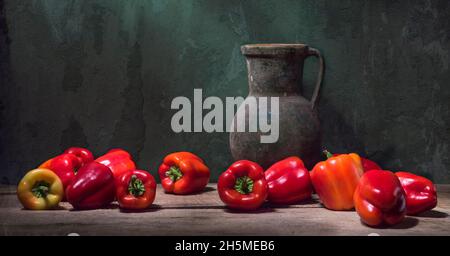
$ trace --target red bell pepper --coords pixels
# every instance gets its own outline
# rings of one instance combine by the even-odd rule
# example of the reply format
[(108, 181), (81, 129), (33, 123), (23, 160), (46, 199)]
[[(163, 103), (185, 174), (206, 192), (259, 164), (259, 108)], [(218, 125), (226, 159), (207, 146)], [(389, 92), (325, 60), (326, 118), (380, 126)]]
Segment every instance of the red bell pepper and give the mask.
[(234, 163), (224, 172), (220, 176), (218, 182), (218, 191), (220, 198), (229, 208), (243, 210), (253, 210), (259, 208), (267, 198), (269, 191), (263, 168), (261, 166), (254, 162), (246, 160), (241, 160)]
[(67, 187), (66, 192), (67, 201), (76, 209), (95, 209), (104, 207), (110, 204), (115, 199), (115, 180), (112, 172), (107, 166), (93, 161), (81, 167), (71, 184)]
[(71, 154), (63, 154), (58, 156), (57, 156), (48, 160), (39, 166), (39, 168), (44, 168), (52, 170), (60, 179), (63, 185), (65, 190), (74, 178), (78, 169), (80, 168), (81, 164), (80, 160), (75, 155)]
[(119, 182), (117, 183), (116, 196), (119, 203), (120, 208), (134, 210), (145, 209), (149, 207), (153, 202), (155, 198), (156, 190), (156, 182), (152, 175), (146, 171), (140, 170), (132, 170), (134, 171), (127, 172), (123, 174), (119, 178)]
[(132, 158), (131, 154), (128, 152), (120, 148), (112, 148), (114, 149), (110, 149), (107, 153), (118, 152), (122, 152), (120, 153), (124, 154), (128, 156), (128, 158)]
[(104, 155), (99, 157), (94, 161), (105, 165), (110, 168), (116, 180), (118, 180), (122, 174), (136, 169), (136, 165), (133, 160), (130, 154), (126, 151), (122, 149), (112, 149)]
[(161, 181), (161, 183), (166, 193), (183, 194), (189, 194), (198, 192), (204, 190), (209, 181), (210, 175), (209, 169), (199, 157), (189, 152), (177, 152), (168, 155), (164, 158), (163, 162), (160, 166), (158, 171)]
[(437, 195), (435, 187), (433, 183), (427, 178), (410, 173), (406, 172), (395, 172), (396, 176), (398, 177), (403, 188), (406, 194), (406, 206), (408, 215), (416, 215), (429, 210), (433, 209), (437, 204)]
[(382, 168), (375, 162), (369, 159), (365, 158), (361, 158), (361, 160), (364, 171), (365, 172), (372, 170), (382, 170)]
[(311, 198), (312, 191), (312, 187), (309, 172), (304, 165), (303, 161), (297, 157), (289, 157), (274, 164), (265, 171), (265, 178), (268, 184), (269, 191), (268, 196), (268, 201), (277, 204), (291, 204)]
[(326, 152), (328, 159), (316, 164), (310, 174), (313, 186), (321, 201), (326, 208), (333, 210), (350, 210), (354, 208), (353, 197), (354, 192), (363, 173), (363, 170), (360, 158), (356, 153), (344, 154), (337, 156), (332, 156), (327, 150)]
[[(369, 159), (362, 157), (360, 157), (363, 169), (364, 169), (364, 173), (365, 172), (372, 170), (382, 170), (382, 168), (375, 162)], [(337, 156), (342, 154), (333, 154), (333, 156)]]
[(70, 147), (63, 152), (67, 154), (72, 154), (79, 158), (79, 160), (81, 163), (81, 165), (84, 165), (94, 160), (94, 156), (93, 156), (92, 152), (85, 148), (79, 147)]
[(371, 170), (364, 174), (361, 179), (354, 194), (354, 201), (356, 210), (364, 223), (370, 226), (379, 226), (383, 224), (394, 225), (400, 222), (404, 219), (406, 212), (406, 202), (405, 193), (398, 178), (393, 172), (381, 170)]

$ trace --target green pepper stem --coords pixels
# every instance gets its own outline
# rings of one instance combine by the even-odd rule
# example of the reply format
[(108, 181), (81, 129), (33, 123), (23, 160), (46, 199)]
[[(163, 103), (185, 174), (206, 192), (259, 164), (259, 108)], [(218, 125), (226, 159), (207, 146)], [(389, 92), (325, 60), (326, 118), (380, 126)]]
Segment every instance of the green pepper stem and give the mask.
[(248, 194), (252, 192), (253, 190), (254, 181), (247, 176), (243, 176), (236, 179), (236, 182), (234, 188), (237, 191), (242, 194)]
[(33, 195), (39, 198), (44, 198), (49, 194), (50, 190), (50, 185), (48, 182), (44, 181), (37, 181), (34, 185), (31, 191), (32, 191)]
[(168, 177), (174, 182), (180, 179), (183, 175), (183, 174), (179, 168), (175, 166), (171, 166), (169, 170), (167, 171), (166, 171), (165, 175)]
[(143, 180), (138, 179), (136, 175), (132, 175), (131, 179), (129, 183), (128, 188), (129, 193), (136, 197), (142, 196), (145, 192), (145, 187), (142, 181)]
[(323, 152), (327, 158), (327, 159), (333, 157), (333, 154), (331, 153), (327, 150), (323, 150)]

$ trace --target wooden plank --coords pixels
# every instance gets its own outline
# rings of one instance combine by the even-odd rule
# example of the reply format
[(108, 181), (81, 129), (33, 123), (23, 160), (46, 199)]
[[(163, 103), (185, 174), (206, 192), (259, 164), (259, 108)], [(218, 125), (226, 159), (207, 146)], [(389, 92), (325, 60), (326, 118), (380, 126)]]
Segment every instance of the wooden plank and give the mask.
[(144, 212), (135, 213), (121, 212), (115, 203), (107, 209), (84, 211), (73, 211), (68, 203), (62, 203), (60, 210), (46, 211), (33, 211), (23, 210), (15, 195), (15, 187), (7, 186), (0, 186), (0, 235), (66, 235), (70, 233), (77, 233), (81, 235), (361, 235), (365, 236), (374, 233), (381, 235), (450, 235), (450, 185), (438, 185), (439, 200), (438, 207), (418, 217), (407, 217), (405, 221), (394, 227), (379, 229), (371, 228), (361, 224), (358, 215), (353, 211), (341, 212), (331, 211), (323, 208), (316, 198), (310, 202), (286, 207), (273, 207), (266, 205), (261, 209), (255, 212), (247, 213), (231, 211), (225, 208), (218, 196), (215, 184), (209, 184), (207, 191), (196, 195), (180, 196), (166, 194), (158, 187), (155, 205), (151, 208)]

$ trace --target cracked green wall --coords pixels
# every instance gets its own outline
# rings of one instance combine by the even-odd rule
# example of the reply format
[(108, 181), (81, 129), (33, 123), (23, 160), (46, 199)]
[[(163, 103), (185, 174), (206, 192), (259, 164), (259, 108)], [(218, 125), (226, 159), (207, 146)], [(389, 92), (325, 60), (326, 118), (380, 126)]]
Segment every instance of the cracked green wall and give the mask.
[[(448, 1), (305, 1), (236, 1), (196, 1), (154, 0), (106, 1), (43, 0), (23, 1), (5, 0), (2, 7), (2, 26), (0, 31), (1, 137), (0, 159), (3, 167), (0, 173), (2, 183), (15, 183), (27, 171), (71, 144), (86, 145), (98, 155), (111, 147), (126, 147), (138, 160), (139, 166), (154, 173), (164, 154), (177, 150), (190, 150), (201, 155), (211, 167), (214, 180), (231, 162), (227, 133), (174, 134), (170, 129), (170, 118), (174, 112), (170, 110), (171, 99), (181, 95), (192, 97), (194, 87), (204, 89), (204, 96), (246, 96), (247, 88), (245, 62), (239, 51), (240, 44), (261, 42), (304, 42), (321, 50), (326, 59), (327, 71), (319, 107), (324, 133), (324, 144), (332, 151), (356, 151), (372, 157), (386, 168), (408, 170), (428, 176), (441, 183), (450, 183), (450, 125), (449, 18), (450, 9)], [(309, 59), (305, 71), (304, 92), (309, 98), (314, 82), (317, 62)]]

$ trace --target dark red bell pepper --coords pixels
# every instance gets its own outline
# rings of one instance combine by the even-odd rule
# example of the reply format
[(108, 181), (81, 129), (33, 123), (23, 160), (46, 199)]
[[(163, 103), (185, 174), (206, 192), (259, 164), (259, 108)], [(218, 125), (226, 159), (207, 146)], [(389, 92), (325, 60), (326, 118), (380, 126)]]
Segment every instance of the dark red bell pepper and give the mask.
[[(360, 156), (362, 166), (365, 172), (372, 170), (382, 170), (382, 168), (375, 162), (367, 158), (361, 157)], [(333, 154), (333, 156), (337, 156), (342, 154)]]
[(81, 167), (81, 163), (79, 158), (72, 154), (63, 154), (58, 156), (57, 156), (48, 160), (39, 166), (39, 168), (44, 168), (52, 170), (60, 179), (65, 190), (75, 177), (77, 170)]
[(406, 212), (406, 196), (398, 178), (393, 172), (381, 170), (372, 170), (365, 173), (361, 178), (354, 194), (354, 202), (356, 210), (363, 222), (370, 226), (379, 226), (383, 224), (394, 225), (400, 222), (404, 219)]
[(264, 174), (264, 170), (261, 166), (254, 162), (246, 160), (241, 160), (234, 163), (224, 172), (220, 176), (218, 182), (218, 191), (220, 198), (229, 208), (243, 210), (253, 210), (259, 208), (267, 198), (269, 190)]
[(81, 165), (84, 165), (94, 160), (94, 156), (93, 156), (92, 152), (85, 148), (79, 147), (70, 147), (63, 152), (67, 154), (72, 154), (79, 158), (79, 160), (81, 163)]
[(119, 203), (120, 208), (125, 209), (135, 210), (144, 209), (148, 208), (153, 202), (155, 198), (156, 190), (156, 182), (154, 178), (151, 174), (146, 171), (142, 170), (134, 170), (129, 172), (124, 173), (119, 179), (116, 190), (116, 196)]
[(210, 175), (209, 169), (205, 164), (201, 158), (196, 155), (189, 152), (176, 152), (168, 155), (164, 158), (163, 162), (160, 166), (158, 171), (161, 181), (161, 183), (166, 193), (172, 193), (182, 195), (203, 191), (209, 181)]
[(395, 174), (399, 179), (404, 190), (406, 194), (406, 206), (408, 215), (416, 215), (429, 210), (433, 209), (437, 204), (437, 195), (435, 187), (433, 183), (428, 179), (424, 177), (407, 172), (396, 172)]
[(265, 178), (268, 184), (269, 191), (267, 201), (278, 204), (291, 204), (311, 198), (312, 190), (312, 186), (309, 172), (304, 165), (303, 161), (297, 157), (289, 157), (274, 164), (265, 171)]
[(68, 202), (76, 209), (95, 209), (104, 207), (110, 204), (115, 199), (115, 180), (112, 172), (107, 166), (93, 161), (81, 167), (71, 184), (66, 188), (66, 197)]
[(99, 163), (103, 164), (110, 168), (117, 181), (122, 174), (136, 169), (136, 165), (133, 160), (130, 154), (126, 151), (122, 149), (112, 149), (104, 155), (94, 160)]

